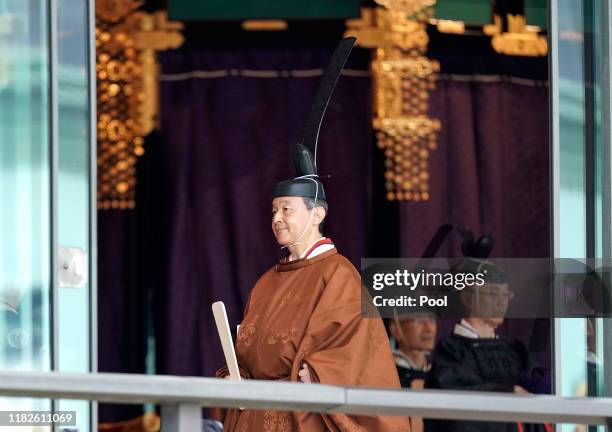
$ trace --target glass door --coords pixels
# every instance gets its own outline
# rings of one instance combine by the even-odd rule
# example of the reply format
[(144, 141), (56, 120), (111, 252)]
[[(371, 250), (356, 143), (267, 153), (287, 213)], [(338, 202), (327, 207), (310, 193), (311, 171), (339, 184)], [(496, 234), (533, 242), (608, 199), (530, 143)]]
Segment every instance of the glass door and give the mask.
[[(0, 0), (0, 194), (2, 198), (0, 214), (0, 369), (11, 371), (44, 371), (89, 372), (95, 369), (95, 307), (95, 190), (95, 89), (93, 0)], [(82, 431), (89, 430), (95, 419), (89, 402), (12, 398), (1, 398), (0, 410), (77, 410), (77, 428)]]
[[(95, 2), (84, 0), (53, 0), (57, 11), (57, 121), (58, 125), (56, 211), (58, 281), (55, 300), (56, 328), (56, 371), (84, 373), (95, 371), (95, 283), (95, 184), (95, 77), (93, 8)], [(59, 410), (77, 411), (77, 429), (84, 432), (95, 419), (92, 415), (92, 406), (89, 401), (61, 400), (58, 404)]]
[[(553, 155), (553, 216), (555, 257), (571, 258), (590, 263), (594, 268), (610, 266), (612, 243), (611, 229), (610, 132), (610, 6), (606, 0), (550, 0), (551, 77), (550, 82)], [(594, 311), (589, 318), (555, 318), (555, 393), (565, 396), (610, 396), (612, 388), (610, 376), (612, 341), (612, 325), (609, 310)], [(602, 292), (602, 304), (610, 304), (612, 294), (609, 283), (609, 274), (603, 272), (608, 285)], [(562, 430), (584, 430), (585, 426), (563, 425)]]
[[(13, 371), (50, 371), (53, 365), (52, 357), (53, 349), (51, 310), (53, 289), (52, 272), (52, 183), (51, 179), (52, 163), (51, 145), (52, 125), (50, 51), (50, 12), (48, 3), (35, 0), (10, 1), (0, 0), (0, 114), (0, 194), (2, 198), (0, 216), (0, 368)], [(1, 398), (0, 409), (50, 409), (50, 401)]]

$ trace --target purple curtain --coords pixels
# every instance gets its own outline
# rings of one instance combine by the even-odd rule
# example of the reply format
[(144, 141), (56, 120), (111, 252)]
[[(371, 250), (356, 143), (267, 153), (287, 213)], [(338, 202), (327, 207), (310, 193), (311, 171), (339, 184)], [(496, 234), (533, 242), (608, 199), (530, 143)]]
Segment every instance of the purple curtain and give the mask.
[[(139, 273), (136, 260), (139, 255), (137, 213), (117, 210), (98, 211), (98, 360), (98, 371), (103, 372), (128, 373), (145, 373), (145, 293), (138, 281)], [(142, 407), (129, 405), (99, 404), (99, 422), (113, 422), (142, 416)]]
[[(160, 282), (165, 276), (165, 249), (169, 236), (163, 229), (167, 225), (165, 207), (165, 164), (160, 155), (163, 146), (159, 134), (153, 133), (146, 138), (146, 154), (139, 159), (138, 165), (137, 206), (135, 210), (104, 210), (98, 212), (98, 371), (104, 372), (141, 374), (146, 372), (146, 358), (148, 341), (153, 336), (155, 295), (159, 290)], [(101, 404), (99, 406), (99, 422), (115, 422), (135, 418), (143, 414), (142, 406), (119, 404)]]
[[(430, 99), (430, 114), (442, 122), (438, 149), (431, 152), (430, 175), (430, 199), (427, 203), (405, 202), (400, 205), (400, 221), (401, 255), (408, 257), (418, 257), (437, 228), (444, 223), (470, 226), (476, 235), (491, 234), (496, 240), (492, 255), (496, 257), (549, 257), (549, 156), (548, 133), (548, 89), (545, 83), (533, 80), (461, 75), (457, 76), (442, 76)], [(455, 256), (460, 252), (458, 239), (455, 235), (443, 247), (437, 256)]]

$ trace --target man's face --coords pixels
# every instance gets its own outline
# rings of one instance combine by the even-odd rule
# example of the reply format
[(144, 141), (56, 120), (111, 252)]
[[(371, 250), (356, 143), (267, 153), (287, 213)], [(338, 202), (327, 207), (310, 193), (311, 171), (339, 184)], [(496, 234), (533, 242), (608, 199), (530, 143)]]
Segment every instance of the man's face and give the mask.
[(307, 208), (302, 197), (277, 197), (272, 202), (272, 229), (278, 243), (282, 246), (290, 245), (298, 241), (303, 232), (310, 217), (310, 212)]
[[(437, 321), (432, 317), (416, 317), (414, 318), (402, 318), (399, 324), (401, 327), (401, 332), (395, 331), (394, 337), (400, 342), (402, 348), (409, 350), (430, 351), (434, 349), (437, 327)], [(395, 321), (391, 324), (397, 326), (398, 323)]]
[(477, 317), (482, 317), (491, 327), (497, 327), (503, 323), (510, 301), (513, 297), (513, 293), (510, 289), (508, 283), (490, 283), (488, 282), (478, 289), (478, 295), (472, 295), (472, 305), (471, 309), (473, 314)]

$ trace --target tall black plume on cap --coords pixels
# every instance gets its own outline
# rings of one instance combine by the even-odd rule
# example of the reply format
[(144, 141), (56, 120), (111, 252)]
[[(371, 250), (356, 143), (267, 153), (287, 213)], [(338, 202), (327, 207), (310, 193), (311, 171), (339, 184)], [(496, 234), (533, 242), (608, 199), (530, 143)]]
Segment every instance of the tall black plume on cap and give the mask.
[(356, 38), (352, 37), (348, 37), (340, 41), (336, 48), (315, 96), (311, 109), (306, 122), (301, 144), (298, 144), (294, 155), (294, 163), (298, 176), (317, 174), (317, 167), (316, 163), (317, 149), (319, 134), (324, 116), (328, 105), (343, 69), (350, 54), (352, 49), (356, 42)]
[(325, 190), (321, 181), (318, 177), (316, 161), (319, 134), (325, 112), (345, 64), (356, 41), (353, 36), (342, 40), (337, 46), (327, 67), (312, 104), (310, 112), (306, 122), (301, 142), (294, 149), (293, 160), (297, 177), (277, 183), (273, 189), (272, 197), (293, 196), (309, 197), (316, 200), (326, 200)]

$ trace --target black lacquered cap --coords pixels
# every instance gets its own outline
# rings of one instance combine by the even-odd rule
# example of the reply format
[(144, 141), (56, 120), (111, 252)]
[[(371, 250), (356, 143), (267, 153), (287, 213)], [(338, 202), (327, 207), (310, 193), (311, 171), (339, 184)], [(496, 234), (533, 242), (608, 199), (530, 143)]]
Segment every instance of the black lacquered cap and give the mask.
[(323, 184), (317, 179), (291, 179), (289, 180), (281, 181), (274, 186), (272, 197), (273, 198), (284, 196), (297, 196), (306, 197), (319, 200), (326, 200)]

